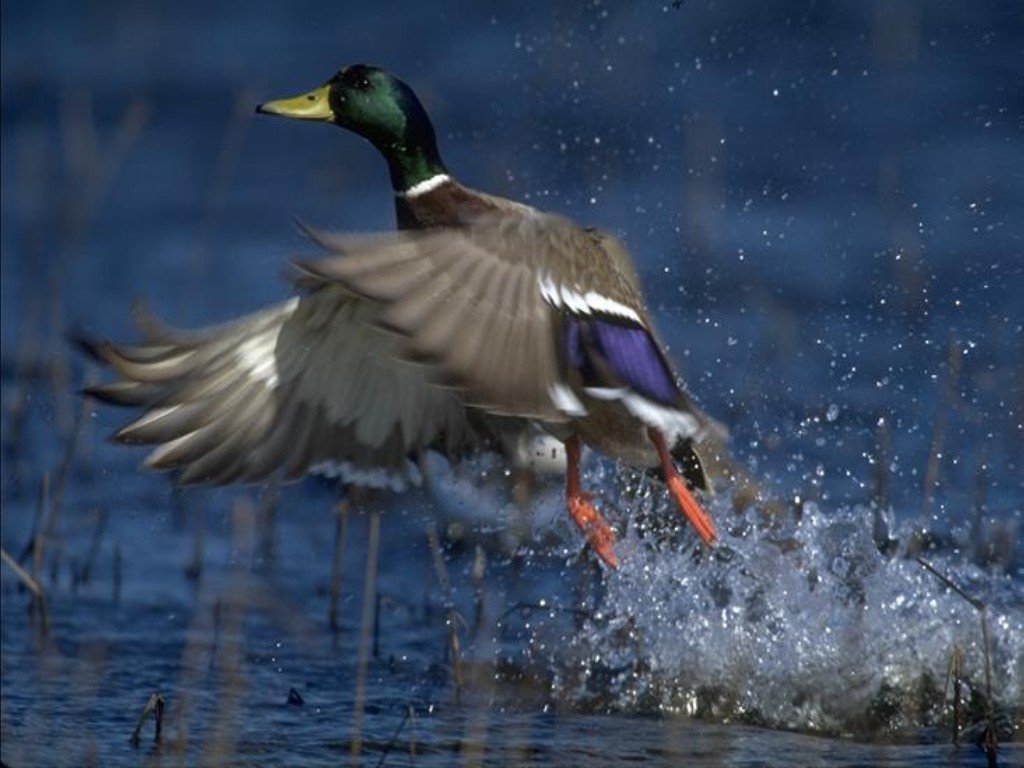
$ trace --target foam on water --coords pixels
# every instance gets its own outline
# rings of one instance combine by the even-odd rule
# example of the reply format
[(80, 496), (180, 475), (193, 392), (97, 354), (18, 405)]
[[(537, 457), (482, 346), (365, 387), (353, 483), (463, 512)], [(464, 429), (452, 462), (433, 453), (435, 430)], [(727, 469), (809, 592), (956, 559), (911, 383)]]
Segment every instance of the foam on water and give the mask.
[[(721, 525), (719, 546), (713, 554), (701, 549), (687, 532), (685, 542), (654, 536), (647, 521), (670, 519), (674, 511), (643, 493), (639, 508), (620, 547), (622, 569), (606, 578), (603, 605), (572, 642), (570, 655), (560, 665), (558, 684), (562, 696), (576, 704), (639, 712), (679, 712), (724, 721), (741, 721), (802, 730), (863, 735), (892, 734), (936, 725), (948, 715), (943, 691), (953, 648), (962, 647), (965, 674), (977, 704), (984, 690), (983, 645), (979, 612), (929, 573), (900, 546), (883, 555), (873, 538), (874, 516), (867, 507), (828, 510), (806, 503), (798, 520), (767, 526), (755, 510), (736, 518), (727, 499), (719, 499), (714, 510)], [(987, 605), (994, 699), (1018, 726), (1024, 692), (1024, 591), (1019, 580), (982, 571), (951, 552), (930, 554), (937, 568)], [(910, 528), (895, 530), (897, 541), (908, 541)]]

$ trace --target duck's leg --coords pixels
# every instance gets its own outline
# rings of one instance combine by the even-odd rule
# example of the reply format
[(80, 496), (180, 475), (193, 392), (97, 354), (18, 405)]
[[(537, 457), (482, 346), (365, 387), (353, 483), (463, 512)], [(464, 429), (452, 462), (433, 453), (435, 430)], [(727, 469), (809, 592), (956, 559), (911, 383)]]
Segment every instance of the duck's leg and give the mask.
[(574, 435), (565, 442), (567, 465), (566, 475), (567, 483), (567, 506), (570, 515), (599, 557), (611, 568), (618, 568), (618, 562), (612, 548), (615, 538), (614, 532), (606, 521), (581, 490), (579, 469), (580, 453), (580, 442), (578, 437)]
[(660, 431), (655, 428), (650, 427), (648, 433), (658, 452), (667, 486), (674, 501), (705, 543), (711, 545), (716, 537), (716, 531), (714, 523), (711, 518), (701, 507), (688, 489), (684, 481), (677, 470), (667, 449), (664, 437)]

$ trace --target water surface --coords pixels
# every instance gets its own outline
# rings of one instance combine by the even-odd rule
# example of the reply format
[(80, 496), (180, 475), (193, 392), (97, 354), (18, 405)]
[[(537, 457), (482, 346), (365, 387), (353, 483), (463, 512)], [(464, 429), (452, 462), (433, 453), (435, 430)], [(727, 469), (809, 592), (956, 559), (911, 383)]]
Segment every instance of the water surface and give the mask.
[[(2, 216), (3, 548), (17, 558), (31, 537), (44, 475), (55, 514), (39, 572), (49, 597), (47, 638), (8, 569), (3, 572), (1, 757), (6, 765), (336, 764), (360, 733), (364, 764), (486, 764), (984, 765), (976, 746), (987, 703), (979, 612), (918, 565), (921, 554), (987, 607), (995, 710), (1004, 764), (1024, 762), (1019, 744), (1024, 696), (1023, 395), (1024, 165), (1020, 6), (1009, 3), (769, 4), (736, 0), (722, 3), (560, 4), (250, 4), (212, 8), (202, 3), (5, 5), (2, 36)], [(510, 500), (506, 472), (484, 460), (436, 476), (432, 490), (349, 502), (337, 631), (327, 625), (338, 489), (317, 480), (283, 489), (276, 500), (245, 490), (173, 492), (166, 478), (138, 473), (141, 454), (104, 443), (122, 414), (88, 410), (69, 454), (85, 367), (63, 339), (69, 327), (119, 338), (131, 334), (129, 303), (138, 295), (176, 326), (222, 321), (287, 295), (282, 265), (306, 248), (291, 219), (362, 231), (394, 226), (384, 166), (362, 140), (325, 127), (251, 118), (255, 102), (305, 90), (354, 60), (381, 64), (407, 78), (430, 108), (448, 166), (467, 183), (612, 229), (633, 248), (658, 325), (695, 398), (731, 430), (734, 454), (785, 511), (767, 517), (765, 501), (734, 514), (727, 483), (711, 503), (724, 535), (715, 556), (702, 552), (651, 483), (591, 456), (587, 480), (622, 535), (620, 573), (602, 575), (562, 516), (558, 478), (541, 481), (526, 519)], [(378, 627), (357, 728), (360, 629), (367, 530), (372, 510), (382, 510)], [(965, 732), (955, 748), (947, 671), (955, 651), (963, 655)], [(148, 695), (158, 690), (168, 704), (159, 747), (148, 722), (136, 748), (128, 740)], [(438, 525), (451, 595), (437, 577), (426, 533)]]

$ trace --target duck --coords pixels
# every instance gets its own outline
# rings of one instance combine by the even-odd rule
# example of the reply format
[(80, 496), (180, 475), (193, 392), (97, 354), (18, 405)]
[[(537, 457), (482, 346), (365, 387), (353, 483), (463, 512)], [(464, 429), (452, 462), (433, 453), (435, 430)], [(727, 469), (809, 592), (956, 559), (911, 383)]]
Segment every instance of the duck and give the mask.
[(510, 430), (539, 429), (564, 444), (566, 512), (604, 565), (617, 569), (616, 533), (583, 487), (580, 464), (583, 445), (625, 464), (659, 474), (674, 504), (707, 547), (716, 544), (716, 526), (695, 495), (712, 491), (696, 446), (717, 424), (694, 405), (656, 332), (631, 255), (623, 243), (608, 232), (461, 184), (442, 162), (432, 121), (411, 87), (383, 68), (358, 63), (341, 69), (315, 90), (258, 105), (257, 114), (339, 126), (368, 140), (385, 159), (394, 196), (395, 232), (351, 235), (299, 225), (320, 253), (295, 260), (294, 296), (217, 327), (186, 331), (171, 327), (145, 311), (136, 312), (141, 341), (127, 344), (82, 337), (83, 348), (115, 373), (115, 380), (87, 388), (87, 394), (105, 403), (142, 410), (140, 415), (113, 435), (118, 442), (151, 446), (146, 468), (175, 471), (178, 483), (210, 485), (295, 481), (311, 473), (338, 477), (344, 482), (399, 490), (423, 482), (421, 456), (434, 450), (452, 459), (500, 446)]

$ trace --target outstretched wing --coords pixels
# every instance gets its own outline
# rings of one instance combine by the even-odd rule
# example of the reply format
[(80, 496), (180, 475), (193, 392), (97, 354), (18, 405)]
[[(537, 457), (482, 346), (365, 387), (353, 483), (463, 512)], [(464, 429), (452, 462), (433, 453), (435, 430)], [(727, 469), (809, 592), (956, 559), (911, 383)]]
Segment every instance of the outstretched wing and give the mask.
[(641, 420), (685, 437), (696, 433), (697, 422), (654, 335), (642, 301), (636, 277), (623, 246), (603, 232), (582, 229), (566, 219), (532, 211), (484, 215), (465, 227), (401, 233), (363, 238), (309, 231), (310, 236), (337, 257), (299, 263), (308, 285), (339, 285), (382, 306), (377, 322), (408, 340), (405, 350), (413, 359), (431, 366), (435, 380), (463, 391), (468, 404), (499, 414), (513, 414), (557, 423), (587, 414), (581, 395), (620, 400)]
[(401, 340), (375, 327), (376, 307), (336, 287), (326, 287), (220, 327), (190, 333), (169, 329), (145, 319), (140, 323), (145, 339), (140, 346), (88, 342), (89, 351), (116, 371), (120, 380), (89, 390), (92, 395), (117, 404), (144, 408), (145, 413), (115, 435), (122, 442), (156, 445), (145, 463), (152, 469), (180, 469), (182, 483), (257, 482), (276, 475), (295, 480), (309, 471), (322, 471), (368, 485), (400, 487), (419, 476), (409, 457), (430, 446), (457, 452), (475, 439), (459, 394), (431, 385), (420, 368), (397, 358)]

